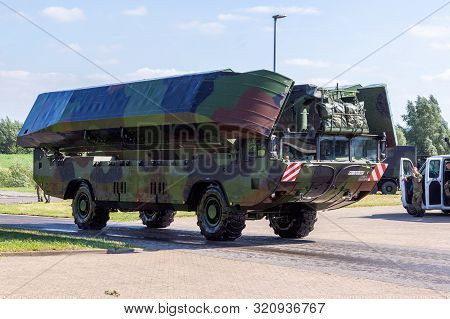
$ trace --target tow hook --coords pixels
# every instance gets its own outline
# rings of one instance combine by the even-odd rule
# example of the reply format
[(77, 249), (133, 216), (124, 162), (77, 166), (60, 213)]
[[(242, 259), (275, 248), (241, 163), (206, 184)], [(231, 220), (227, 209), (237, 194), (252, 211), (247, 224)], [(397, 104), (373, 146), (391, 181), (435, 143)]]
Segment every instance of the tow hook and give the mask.
[(354, 195), (352, 192), (348, 191), (344, 193), (342, 198), (348, 201), (351, 201), (353, 199)]

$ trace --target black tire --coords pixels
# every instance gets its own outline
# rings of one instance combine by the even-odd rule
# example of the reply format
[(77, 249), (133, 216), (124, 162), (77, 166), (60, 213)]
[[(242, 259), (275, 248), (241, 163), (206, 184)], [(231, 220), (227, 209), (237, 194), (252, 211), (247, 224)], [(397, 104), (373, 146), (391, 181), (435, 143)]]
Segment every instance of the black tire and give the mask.
[(421, 209), (417, 209), (414, 207), (407, 207), (406, 209), (408, 213), (409, 214), (416, 217), (423, 217), (425, 213), (425, 210)]
[(450, 210), (442, 210), (443, 213), (447, 215), (449, 215), (450, 214)]
[(224, 194), (218, 186), (210, 186), (205, 190), (197, 207), (197, 224), (200, 228), (202, 234), (206, 239), (216, 241), (231, 241), (240, 237), (245, 226), (245, 214), (239, 210), (236, 209), (229, 206)]
[(269, 215), (270, 226), (274, 231), (275, 234), (283, 238), (302, 238), (308, 236), (310, 232), (314, 229), (315, 222), (317, 221), (317, 215), (316, 211), (303, 208), (296, 211), (292, 209), (288, 210), (290, 211), (283, 212), (279, 215)]
[(381, 190), (382, 194), (386, 195), (391, 194), (391, 195), (395, 195), (397, 191), (397, 185), (395, 182), (391, 181), (385, 181), (381, 186)]
[(89, 187), (86, 183), (81, 183), (73, 200), (72, 205), (72, 214), (74, 218), (74, 221), (80, 229), (87, 230), (99, 230), (105, 227), (109, 218), (109, 212), (108, 210), (97, 207), (94, 199)]
[(147, 210), (145, 211), (140, 211), (140, 217), (144, 225), (145, 225), (149, 228), (165, 228), (169, 227), (172, 222), (174, 221), (174, 217), (176, 213), (176, 211), (170, 210), (157, 210), (159, 211), (151, 210)]

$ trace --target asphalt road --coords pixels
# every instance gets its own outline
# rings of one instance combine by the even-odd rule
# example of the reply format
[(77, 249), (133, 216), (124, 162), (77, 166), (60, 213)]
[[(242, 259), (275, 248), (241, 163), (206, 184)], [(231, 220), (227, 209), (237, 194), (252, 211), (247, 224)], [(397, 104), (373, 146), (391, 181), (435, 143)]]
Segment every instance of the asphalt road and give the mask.
[(106, 298), (105, 290), (116, 290), (125, 298), (274, 298), (278, 297), (301, 298), (446, 298), (450, 296), (450, 216), (431, 212), (421, 219), (407, 215), (401, 207), (376, 207), (371, 208), (354, 208), (320, 213), (316, 228), (306, 240), (287, 240), (276, 237), (269, 228), (266, 220), (248, 221), (244, 236), (234, 242), (208, 242), (200, 235), (194, 218), (178, 218), (170, 228), (159, 230), (148, 230), (138, 223), (112, 223), (100, 233), (92, 231), (79, 231), (71, 220), (39, 217), (0, 215), (0, 227), (14, 227), (83, 236), (96, 236), (123, 241), (142, 248), (142, 252), (122, 255), (74, 254), (55, 256), (25, 257), (0, 257), (0, 296), (14, 298)]
[(37, 195), (33, 193), (28, 193), (9, 191), (0, 191), (0, 204), (17, 203), (30, 203), (37, 202)]
[[(18, 192), (14, 191), (0, 191), (0, 204), (24, 203), (32, 203), (37, 202), (37, 194), (35, 193)], [(52, 202), (57, 201), (61, 201), (61, 199), (52, 197), (51, 200)]]

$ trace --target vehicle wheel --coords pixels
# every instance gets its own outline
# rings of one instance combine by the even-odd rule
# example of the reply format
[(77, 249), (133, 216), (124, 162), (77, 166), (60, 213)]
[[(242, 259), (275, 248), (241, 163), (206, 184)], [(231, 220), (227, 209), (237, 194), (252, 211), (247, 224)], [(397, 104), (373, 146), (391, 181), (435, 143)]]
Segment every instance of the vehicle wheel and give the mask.
[(159, 211), (151, 210), (147, 210), (145, 211), (140, 211), (140, 217), (144, 225), (145, 225), (149, 228), (165, 228), (169, 227), (172, 222), (174, 221), (174, 217), (176, 213), (175, 211), (171, 210), (157, 210)]
[(414, 207), (407, 207), (406, 209), (408, 213), (409, 214), (416, 217), (420, 217), (424, 216), (425, 212), (425, 210), (421, 209), (417, 209)]
[(224, 195), (218, 186), (209, 186), (202, 196), (197, 208), (197, 223), (200, 228), (202, 234), (206, 239), (218, 241), (234, 240), (241, 236), (242, 231), (245, 227), (245, 214), (239, 210), (229, 207)]
[(105, 227), (109, 218), (109, 212), (108, 210), (97, 207), (92, 195), (89, 187), (86, 183), (82, 183), (79, 187), (75, 196), (72, 203), (72, 212), (74, 219), (74, 221), (80, 229), (87, 230), (93, 229), (94, 230), (99, 230)]
[(317, 220), (317, 215), (316, 211), (305, 209), (304, 208), (297, 211), (292, 210), (287, 212), (280, 215), (269, 215), (270, 227), (273, 228), (275, 234), (283, 238), (302, 238), (307, 236), (314, 228), (315, 223)]
[(443, 213), (447, 215), (449, 215), (450, 214), (450, 210), (442, 210)]
[(382, 194), (386, 194), (384, 195), (390, 194), (395, 195), (397, 191), (397, 185), (392, 181), (387, 181), (382, 184), (381, 189)]

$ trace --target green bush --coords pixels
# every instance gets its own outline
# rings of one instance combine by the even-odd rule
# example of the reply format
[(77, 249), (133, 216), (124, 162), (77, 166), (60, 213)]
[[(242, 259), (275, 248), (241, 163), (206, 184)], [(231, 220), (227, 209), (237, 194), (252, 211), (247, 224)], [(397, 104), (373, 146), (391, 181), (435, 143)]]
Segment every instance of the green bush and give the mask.
[(27, 187), (33, 185), (32, 172), (31, 167), (21, 164), (17, 163), (6, 169), (4, 168), (0, 168), (0, 187)]

